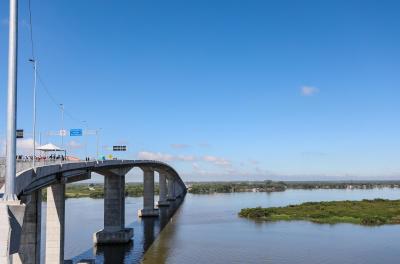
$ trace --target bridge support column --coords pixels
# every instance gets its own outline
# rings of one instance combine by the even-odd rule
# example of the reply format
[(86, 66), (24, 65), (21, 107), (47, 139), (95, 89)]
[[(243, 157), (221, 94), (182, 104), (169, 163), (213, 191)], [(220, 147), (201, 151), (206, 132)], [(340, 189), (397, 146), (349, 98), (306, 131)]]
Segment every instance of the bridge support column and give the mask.
[(138, 211), (138, 215), (141, 217), (154, 216), (158, 216), (158, 210), (154, 208), (154, 170), (147, 168), (143, 168), (144, 176), (144, 182), (143, 186), (144, 190), (143, 197), (143, 209)]
[(126, 171), (120, 171), (116, 170), (115, 172), (110, 171), (110, 174), (105, 175), (104, 188), (104, 229), (98, 232), (93, 235), (93, 242), (97, 244), (127, 243), (133, 238), (133, 228), (125, 228), (125, 177)]
[(175, 188), (174, 186), (175, 190), (175, 195), (178, 199), (179, 196), (181, 198), (183, 195), (183, 190), (181, 186), (182, 185), (179, 185), (176, 181), (175, 183)]
[(170, 201), (174, 201), (176, 200), (175, 193), (175, 181), (173, 179), (169, 178), (168, 181), (168, 191), (167, 200)]
[(167, 200), (167, 189), (166, 174), (163, 172), (159, 172), (159, 197), (158, 206), (169, 206), (169, 202)]
[(47, 264), (64, 263), (64, 247), (65, 225), (65, 183), (59, 183), (51, 186), (47, 188), (47, 208), (46, 231), (46, 252), (45, 263)]
[(19, 250), (19, 254), (20, 262), (18, 261), (15, 263), (32, 264), (40, 264), (41, 232), (41, 210), (42, 200), (41, 189), (33, 193), (28, 197), (26, 197), (26, 206), (24, 218), (22, 227), (21, 242)]
[(5, 201), (0, 198), (0, 263), (18, 263), (20, 260), (18, 253), (19, 248), (21, 239), (22, 229), (23, 220), (25, 211), (25, 205), (18, 200), (14, 201)]

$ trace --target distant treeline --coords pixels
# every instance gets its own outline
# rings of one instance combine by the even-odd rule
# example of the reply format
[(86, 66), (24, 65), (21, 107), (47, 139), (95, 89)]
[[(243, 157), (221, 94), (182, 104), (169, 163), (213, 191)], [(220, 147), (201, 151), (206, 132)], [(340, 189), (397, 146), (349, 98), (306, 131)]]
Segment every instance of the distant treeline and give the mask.
[(270, 192), (285, 191), (287, 187), (284, 182), (263, 181), (265, 182), (220, 182), (198, 183), (193, 183), (187, 184), (189, 193), (198, 194), (221, 193), (246, 192)]
[[(104, 184), (68, 184), (66, 187), (66, 198), (81, 198), (85, 197), (94, 198), (104, 198)], [(125, 197), (139, 197), (143, 196), (143, 184), (139, 183), (129, 183), (125, 185)], [(159, 194), (159, 189), (158, 184), (155, 184), (155, 194)], [(44, 189), (42, 193), (43, 200), (46, 200), (46, 189)]]
[[(400, 181), (365, 181), (343, 182), (337, 182), (309, 181), (305, 182), (297, 181), (275, 181), (267, 180), (265, 181), (241, 182), (190, 182), (186, 184), (188, 188), (188, 192), (194, 194), (226, 193), (243, 192), (279, 192), (284, 191), (287, 189), (361, 189), (384, 188), (400, 188)], [(79, 198), (83, 197), (98, 198), (104, 198), (104, 185), (99, 183), (93, 184), (88, 184), (78, 183), (76, 184), (68, 184), (66, 187), (66, 198)], [(127, 183), (125, 186), (125, 195), (128, 197), (138, 197), (143, 196), (143, 183)], [(158, 184), (155, 184), (155, 193), (159, 194), (159, 188)], [(46, 198), (46, 192), (44, 188), (42, 195), (43, 194), (44, 201)]]
[(342, 182), (309, 181), (305, 182), (297, 181), (277, 181), (265, 180), (267, 181), (249, 182), (193, 182), (187, 184), (189, 192), (195, 194), (223, 193), (244, 192), (273, 192), (284, 191), (287, 189), (361, 189), (384, 188), (400, 188), (400, 181), (364, 181)]

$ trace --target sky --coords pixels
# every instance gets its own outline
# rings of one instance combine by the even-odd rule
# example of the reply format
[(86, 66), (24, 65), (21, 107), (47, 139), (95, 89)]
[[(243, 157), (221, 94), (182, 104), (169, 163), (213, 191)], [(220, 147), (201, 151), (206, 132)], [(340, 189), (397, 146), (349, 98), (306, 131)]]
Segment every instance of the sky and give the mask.
[[(64, 129), (85, 128), (99, 131), (100, 154), (127, 159), (157, 159), (171, 164), (186, 181), (292, 179), (400, 179), (400, 126), (398, 120), (400, 105), (400, 32), (399, 1), (313, 1), (209, 0), (131, 1), (72, 0), (68, 1), (31, 0), (34, 49), (41, 81), (38, 85), (38, 144), (51, 142), (61, 146), (61, 137), (48, 134), (62, 128), (60, 102), (65, 106)], [(18, 127), (25, 130), (25, 138), (18, 141), (18, 152), (29, 154), (32, 143), (32, 103), (33, 69), (28, 60), (32, 57), (29, 24), (28, 1), (20, 1), (19, 17), (18, 100)], [(0, 155), (4, 153), (7, 77), (8, 23), (8, 1), (0, 1)], [(68, 153), (80, 157), (96, 155), (96, 135), (64, 138)], [(127, 145), (128, 152), (110, 152), (112, 145)]]

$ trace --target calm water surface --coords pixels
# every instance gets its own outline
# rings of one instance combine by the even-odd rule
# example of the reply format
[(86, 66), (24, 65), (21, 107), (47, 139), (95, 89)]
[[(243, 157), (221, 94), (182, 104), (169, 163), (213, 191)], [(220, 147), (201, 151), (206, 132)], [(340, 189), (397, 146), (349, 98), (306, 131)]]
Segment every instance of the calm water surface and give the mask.
[(279, 206), (302, 203), (308, 201), (355, 200), (379, 198), (400, 199), (400, 189), (374, 189), (372, 190), (292, 190), (274, 193), (248, 193), (201, 195), (187, 195), (182, 205), (172, 218), (168, 220), (169, 211), (162, 211), (163, 217), (141, 221), (137, 216), (137, 211), (142, 205), (142, 198), (127, 198), (126, 211), (126, 221), (134, 230), (134, 240), (131, 244), (119, 247), (93, 248), (92, 241), (92, 234), (103, 227), (103, 200), (85, 199), (68, 199), (66, 203), (66, 235), (65, 254), (67, 259), (96, 258), (96, 263), (139, 263), (150, 264), (169, 263), (173, 264), (208, 263), (324, 263), (328, 264), (339, 263), (399, 263), (400, 255), (400, 225), (373, 227), (365, 227), (349, 224), (323, 225), (306, 222), (288, 222), (266, 223), (239, 218), (237, 214), (241, 208), (260, 206)]

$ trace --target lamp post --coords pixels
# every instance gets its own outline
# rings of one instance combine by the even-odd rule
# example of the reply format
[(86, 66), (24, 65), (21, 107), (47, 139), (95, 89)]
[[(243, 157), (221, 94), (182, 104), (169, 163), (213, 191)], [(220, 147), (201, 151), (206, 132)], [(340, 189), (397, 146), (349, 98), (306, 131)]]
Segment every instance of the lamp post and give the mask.
[(96, 145), (96, 159), (99, 159), (99, 145), (100, 131), (103, 129), (101, 128), (100, 128), (96, 130), (96, 135), (97, 139), (96, 142), (97, 140)]
[(36, 95), (37, 77), (37, 63), (35, 59), (30, 59), (29, 61), (33, 63), (34, 71), (34, 75), (33, 94), (33, 165), (32, 163), (34, 171), (36, 167)]
[(16, 112), (17, 108), (17, 64), (18, 20), (18, 0), (10, 0), (9, 32), (8, 69), (8, 84), (7, 107), (7, 126), (6, 145), (7, 143), (6, 152), (6, 168), (5, 191), (3, 198), (3, 200), (18, 200), (15, 191), (16, 165), (16, 124), (17, 116)]
[[(65, 152), (64, 143), (64, 136), (65, 132), (64, 127), (64, 105), (62, 104), (60, 104), (61, 116), (61, 128), (60, 132), (61, 138), (61, 144), (62, 150), (64, 150)], [(62, 157), (60, 160), (61, 164), (62, 162)]]
[(87, 142), (88, 144), (87, 139), (88, 130), (87, 127), (87, 121), (85, 120), (82, 121), (84, 127), (84, 131), (83, 136), (84, 134), (85, 148), (85, 160), (87, 161), (88, 156), (87, 153)]

